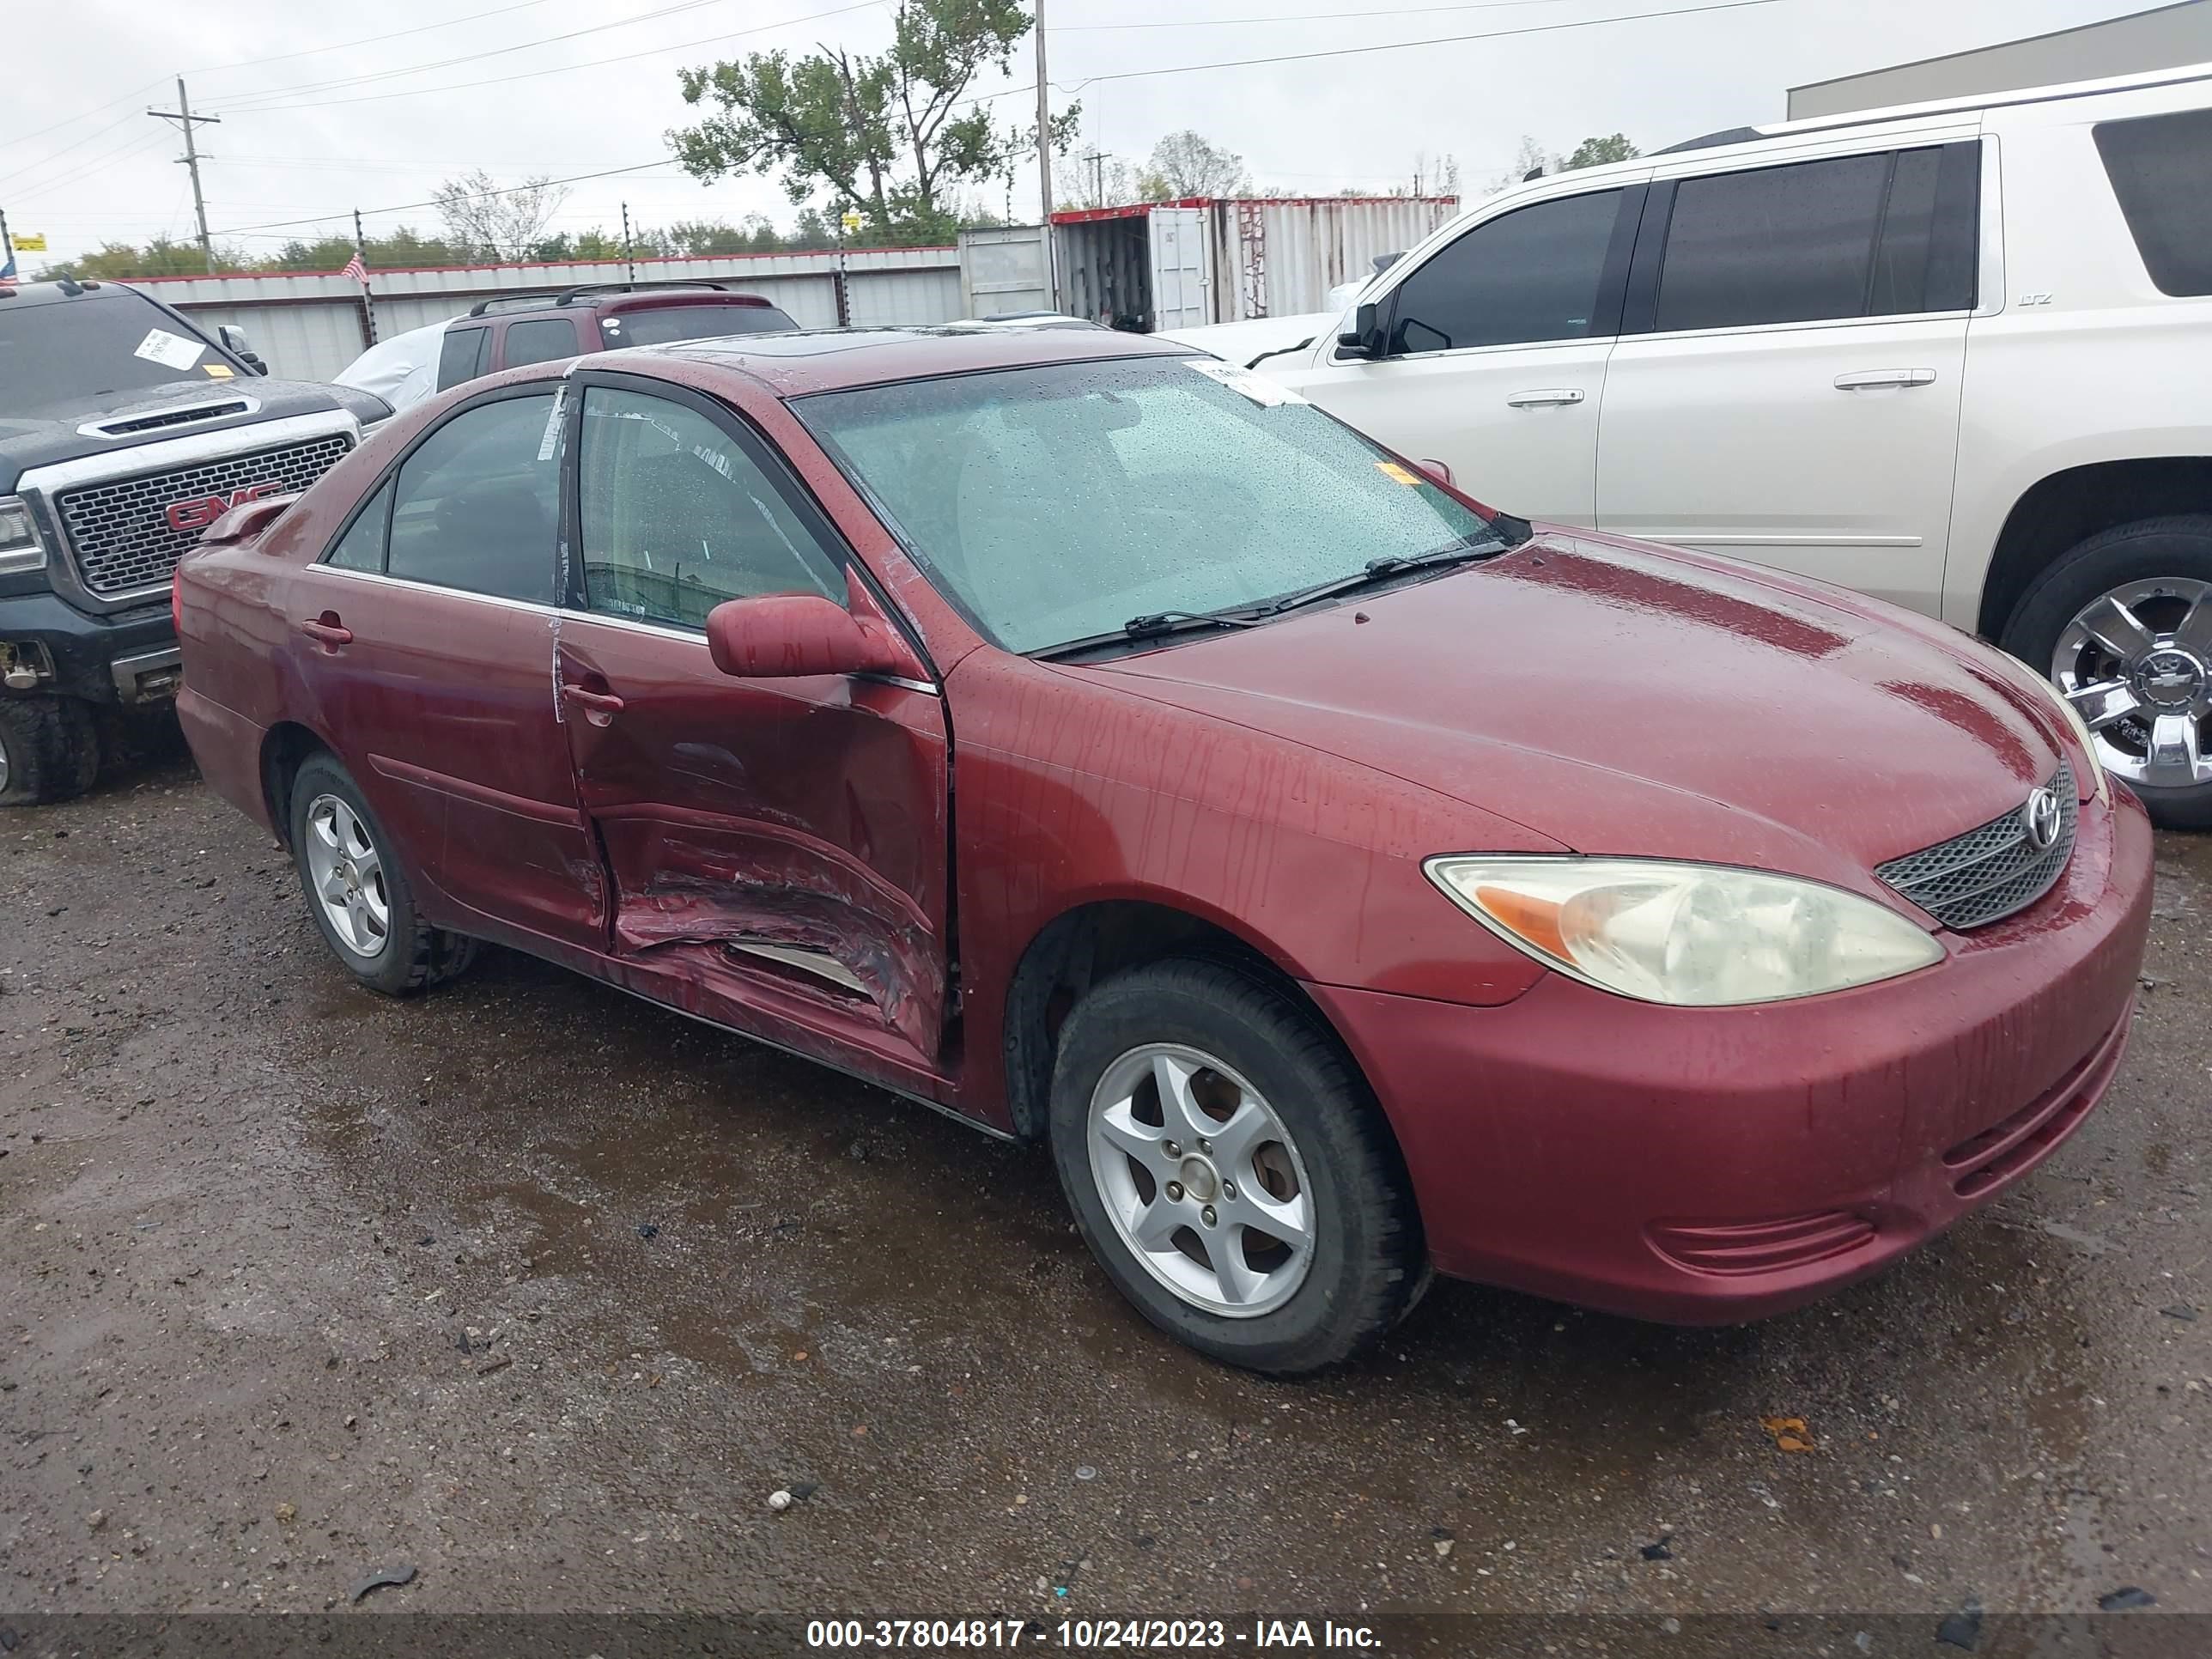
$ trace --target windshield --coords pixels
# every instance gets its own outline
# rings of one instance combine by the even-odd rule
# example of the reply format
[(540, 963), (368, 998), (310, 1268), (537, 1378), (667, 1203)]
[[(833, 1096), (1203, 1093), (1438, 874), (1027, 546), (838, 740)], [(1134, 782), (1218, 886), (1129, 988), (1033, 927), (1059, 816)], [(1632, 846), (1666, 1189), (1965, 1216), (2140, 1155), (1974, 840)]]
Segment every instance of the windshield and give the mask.
[(732, 304), (706, 304), (627, 310), (603, 317), (600, 326), (607, 347), (656, 345), (707, 337), (791, 331), (798, 326), (788, 316), (773, 307)]
[(1139, 617), (1253, 605), (1361, 571), (1373, 561), (1417, 557), (1461, 544), (1493, 539), (1485, 519), (1369, 441), (1269, 382), (1208, 357), (1144, 357), (975, 374), (815, 395), (793, 405), (842, 468), (872, 494), (938, 586), (1001, 648), (1025, 653), (1114, 631)]
[(0, 300), (0, 414), (24, 414), (51, 406), (94, 402), (110, 394), (180, 380), (217, 385), (236, 373), (228, 360), (203, 340), (180, 331), (173, 319), (143, 301), (86, 296), (27, 305)]

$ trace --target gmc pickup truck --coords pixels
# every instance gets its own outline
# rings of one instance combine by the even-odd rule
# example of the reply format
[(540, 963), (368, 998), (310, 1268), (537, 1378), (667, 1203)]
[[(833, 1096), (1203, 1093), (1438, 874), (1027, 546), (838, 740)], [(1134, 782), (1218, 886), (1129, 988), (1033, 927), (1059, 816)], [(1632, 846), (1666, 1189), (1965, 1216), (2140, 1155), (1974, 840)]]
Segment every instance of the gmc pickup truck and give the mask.
[(169, 602), (171, 574), (179, 554), (227, 508), (261, 496), (303, 490), (392, 412), (375, 395), (350, 388), (272, 380), (232, 330), (220, 343), (175, 311), (138, 290), (106, 282), (0, 282), (0, 807), (54, 801), (83, 792), (100, 769), (101, 711), (173, 698), (181, 673)]

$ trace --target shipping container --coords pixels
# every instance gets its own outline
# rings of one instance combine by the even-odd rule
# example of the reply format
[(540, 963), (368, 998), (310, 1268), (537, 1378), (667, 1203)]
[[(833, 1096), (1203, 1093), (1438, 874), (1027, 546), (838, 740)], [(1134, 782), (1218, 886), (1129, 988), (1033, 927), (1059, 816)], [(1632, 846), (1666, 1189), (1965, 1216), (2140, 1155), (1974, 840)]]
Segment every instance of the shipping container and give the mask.
[(1052, 219), (1062, 311), (1097, 322), (1146, 331), (1317, 312), (1324, 308), (1330, 289), (1370, 276), (1378, 258), (1409, 249), (1458, 211), (1455, 196), (1289, 198), (1206, 198), (1060, 212)]

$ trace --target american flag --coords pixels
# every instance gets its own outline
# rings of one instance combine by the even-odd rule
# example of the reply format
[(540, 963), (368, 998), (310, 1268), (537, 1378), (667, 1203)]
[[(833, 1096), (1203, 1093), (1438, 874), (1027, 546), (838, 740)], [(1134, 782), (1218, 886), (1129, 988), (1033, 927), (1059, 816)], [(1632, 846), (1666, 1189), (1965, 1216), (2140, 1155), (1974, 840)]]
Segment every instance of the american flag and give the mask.
[(357, 250), (340, 273), (342, 276), (355, 280), (366, 286), (369, 276), (361, 252)]

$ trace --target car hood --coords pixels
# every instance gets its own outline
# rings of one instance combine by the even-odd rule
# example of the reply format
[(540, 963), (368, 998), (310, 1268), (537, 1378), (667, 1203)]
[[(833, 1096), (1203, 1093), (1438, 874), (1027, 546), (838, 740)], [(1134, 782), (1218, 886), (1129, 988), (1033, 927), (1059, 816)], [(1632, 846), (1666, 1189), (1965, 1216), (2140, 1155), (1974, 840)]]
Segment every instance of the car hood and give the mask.
[(1684, 858), (1783, 871), (1872, 893), (1874, 865), (1947, 839), (2017, 807), (2057, 766), (2057, 722), (1984, 647), (1917, 617), (1845, 593), (1610, 539), (1552, 530), (1486, 563), (1276, 623), (1082, 669), (1127, 690), (1369, 765), (1507, 818), (1585, 854)]
[[(0, 494), (9, 493), (22, 472), (39, 466), (89, 455), (117, 453), (145, 444), (257, 425), (284, 416), (350, 409), (361, 394), (318, 384), (241, 376), (229, 380), (178, 381), (100, 398), (73, 399), (0, 416)], [(115, 437), (85, 434), (80, 427), (169, 412), (193, 404), (245, 404), (240, 411)]]
[(1249, 319), (1237, 322), (1161, 331), (1156, 337), (1185, 344), (1249, 368), (1260, 360), (1310, 347), (1326, 331), (1334, 330), (1340, 314), (1338, 311)]

